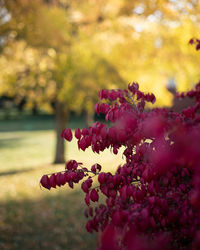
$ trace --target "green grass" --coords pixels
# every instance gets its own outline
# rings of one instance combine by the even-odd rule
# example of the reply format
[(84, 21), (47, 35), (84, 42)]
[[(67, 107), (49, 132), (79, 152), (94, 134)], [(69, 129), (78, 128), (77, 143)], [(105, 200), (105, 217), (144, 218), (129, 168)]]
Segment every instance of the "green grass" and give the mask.
[[(0, 131), (2, 132), (15, 131), (27, 131), (46, 130), (51, 130), (55, 128), (54, 116), (45, 114), (41, 115), (37, 115), (35, 116), (27, 114), (22, 114), (24, 115), (11, 117), (10, 119), (2, 119), (1, 114), (0, 117)], [(67, 125), (71, 128), (84, 127), (84, 117), (79, 116), (71, 115), (71, 119)]]
[[(58, 165), (52, 165), (55, 142), (55, 135), (53, 130), (49, 128), (48, 130), (16, 131), (15, 129), (5, 132), (0, 132), (0, 182), (1, 186), (0, 195), (0, 249), (15, 249), (19, 250), (28, 249), (59, 249), (63, 250), (90, 249), (95, 249), (98, 236), (88, 234), (85, 229), (85, 219), (83, 214), (85, 206), (82, 194), (80, 190), (80, 185), (72, 190), (67, 185), (61, 188), (51, 191), (40, 189), (39, 184), (39, 180), (43, 174), (50, 173), (64, 169), (64, 164)], [(74, 139), (71, 143), (67, 144), (66, 159), (74, 159), (83, 162), (85, 166), (90, 166), (96, 162), (101, 163), (105, 169), (112, 171), (114, 166), (116, 166), (123, 162), (121, 156), (116, 156), (112, 154), (108, 150), (100, 155), (92, 153), (91, 149), (84, 152), (78, 152), (76, 141)], [(1, 131), (6, 131), (5, 125), (0, 124)], [(15, 127), (16, 122), (12, 122), (11, 128)], [(40, 124), (40, 127), (46, 125)], [(20, 121), (23, 125), (25, 122)]]

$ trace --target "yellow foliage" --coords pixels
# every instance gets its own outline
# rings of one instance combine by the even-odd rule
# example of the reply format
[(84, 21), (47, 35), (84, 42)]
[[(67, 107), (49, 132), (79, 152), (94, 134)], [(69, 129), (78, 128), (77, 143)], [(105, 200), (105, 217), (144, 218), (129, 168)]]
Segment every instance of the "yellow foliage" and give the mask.
[(188, 43), (189, 39), (198, 35), (200, 27), (199, 17), (200, 5), (194, 1), (184, 0), (176, 1), (162, 0), (145, 0), (137, 1), (121, 0), (117, 1), (111, 0), (81, 0), (75, 1), (63, 0), (51, 1), (47, 4), (41, 0), (32, 1), (22, 0), (15, 1), (5, 1), (5, 7), (7, 11), (7, 18), (10, 12), (10, 17), (0, 25), (0, 32), (5, 38), (5, 42), (0, 60), (0, 93), (15, 96), (19, 99), (26, 95), (31, 104), (36, 100), (40, 105), (49, 103), (57, 99), (68, 104), (70, 109), (79, 110), (86, 107), (90, 109), (96, 100), (97, 92), (100, 88), (124, 88), (130, 81), (139, 81), (142, 90), (153, 92), (157, 95), (157, 105), (170, 105), (171, 95), (165, 90), (169, 79), (173, 77), (176, 81), (178, 90), (182, 91), (190, 88), (199, 78), (199, 68), (200, 58), (198, 53)]

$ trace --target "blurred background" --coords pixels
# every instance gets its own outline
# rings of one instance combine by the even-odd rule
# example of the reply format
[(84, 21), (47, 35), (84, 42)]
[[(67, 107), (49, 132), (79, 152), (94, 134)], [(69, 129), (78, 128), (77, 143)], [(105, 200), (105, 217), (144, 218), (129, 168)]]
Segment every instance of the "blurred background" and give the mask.
[(118, 165), (123, 162), (121, 155), (114, 156), (109, 150), (99, 155), (92, 154), (90, 150), (78, 152), (75, 139), (69, 145), (61, 139), (60, 135), (63, 128), (68, 127), (73, 129), (90, 125), (94, 121), (100, 118), (94, 115), (94, 105), (97, 101), (97, 94), (100, 89), (126, 88), (129, 82), (135, 81), (139, 82), (141, 90), (155, 93), (157, 100), (155, 106), (173, 106), (173, 90), (184, 91), (190, 89), (200, 78), (200, 56), (188, 42), (192, 37), (199, 37), (200, 29), (200, 0), (56, 0), (0, 0), (0, 186), (0, 249), (94, 249), (98, 240), (98, 235), (90, 235), (85, 232), (84, 205), (79, 186), (73, 190), (66, 187), (51, 191), (41, 190), (39, 186), (39, 180), (43, 174), (50, 173), (64, 169), (64, 160), (75, 159), (82, 162), (88, 167), (97, 162), (101, 164), (107, 170)]

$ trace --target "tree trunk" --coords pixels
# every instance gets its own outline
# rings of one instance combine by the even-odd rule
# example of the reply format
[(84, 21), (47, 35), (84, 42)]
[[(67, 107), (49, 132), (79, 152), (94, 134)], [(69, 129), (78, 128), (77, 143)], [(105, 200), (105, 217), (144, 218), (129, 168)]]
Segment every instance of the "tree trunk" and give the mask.
[(61, 138), (61, 134), (64, 128), (66, 128), (67, 120), (68, 122), (68, 117), (69, 113), (66, 107), (66, 105), (61, 102), (57, 101), (55, 105), (55, 116), (56, 134), (56, 148), (55, 155), (54, 164), (64, 163), (65, 161), (65, 147), (64, 140), (65, 139)]
[(36, 103), (34, 103), (32, 109), (32, 115), (35, 116), (38, 114), (38, 108)]
[(85, 110), (84, 113), (85, 119), (85, 123), (86, 127), (92, 126), (92, 125), (94, 122), (94, 114), (93, 113), (88, 111), (89, 110)]

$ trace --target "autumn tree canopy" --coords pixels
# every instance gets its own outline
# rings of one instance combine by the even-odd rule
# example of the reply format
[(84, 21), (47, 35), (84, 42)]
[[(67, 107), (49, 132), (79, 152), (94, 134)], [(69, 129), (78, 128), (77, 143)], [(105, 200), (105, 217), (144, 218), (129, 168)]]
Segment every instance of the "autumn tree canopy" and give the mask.
[[(135, 1), (121, 0), (117, 1), (111, 0), (83, 0), (74, 1), (64, 0), (37, 0), (33, 1), (25, 0), (0, 0), (0, 51), (1, 55), (0, 62), (1, 69), (0, 78), (0, 93), (14, 97), (16, 102), (20, 102), (23, 98), (27, 97), (27, 106), (31, 108), (35, 105), (57, 113), (56, 108), (61, 112), (57, 118), (57, 137), (59, 138), (61, 128), (66, 125), (70, 110), (93, 112), (93, 106), (95, 102), (97, 90), (104, 88), (122, 88), (134, 79), (139, 82), (142, 90), (148, 90), (154, 92), (158, 97), (157, 105), (169, 105), (172, 97), (165, 88), (170, 77), (175, 79), (178, 90), (184, 90), (190, 88), (192, 82), (196, 82), (199, 77), (199, 58), (188, 44), (189, 39), (196, 36), (199, 29), (199, 17), (200, 3), (196, 0), (182, 0), (178, 1), (172, 0), (145, 0)], [(59, 142), (61, 146), (60, 154), (64, 155), (63, 142)], [(56, 161), (63, 161), (63, 157)]]

